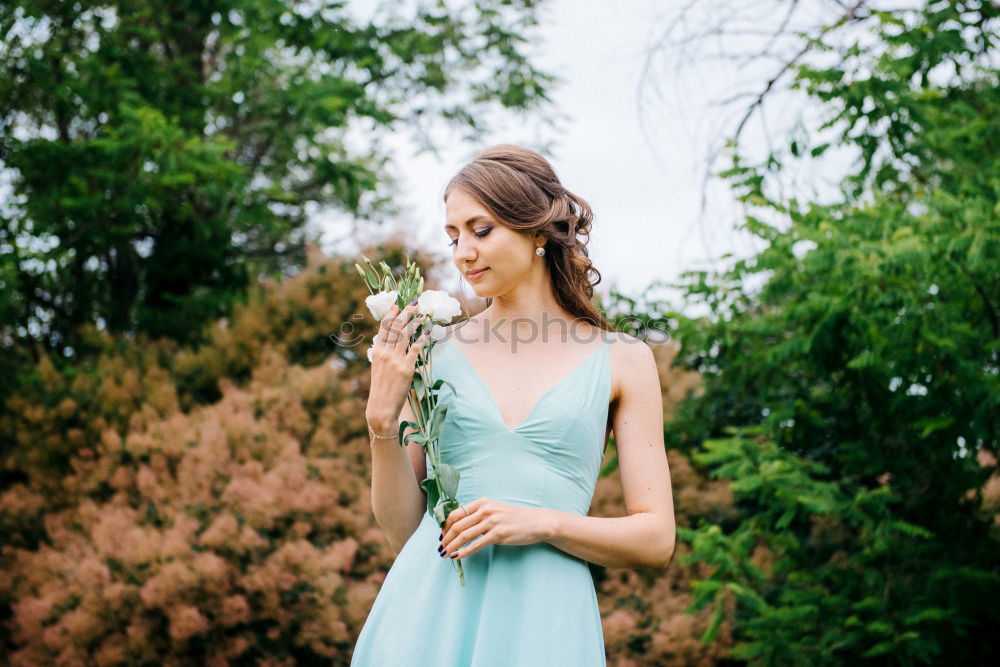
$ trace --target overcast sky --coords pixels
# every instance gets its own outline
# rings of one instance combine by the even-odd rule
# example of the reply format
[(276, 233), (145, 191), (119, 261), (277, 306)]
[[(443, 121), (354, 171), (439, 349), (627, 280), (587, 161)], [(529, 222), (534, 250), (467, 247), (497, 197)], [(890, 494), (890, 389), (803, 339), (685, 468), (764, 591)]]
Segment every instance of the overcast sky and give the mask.
[[(708, 57), (709, 52), (756, 51), (771, 36), (777, 4), (763, 0), (752, 5), (709, 0), (696, 6), (682, 30), (687, 35), (709, 32), (721, 25), (740, 34), (757, 32), (765, 37), (733, 37), (698, 42), (707, 48), (688, 62), (662, 44), (664, 30), (685, 3), (669, 0), (549, 0), (542, 4), (533, 61), (538, 68), (562, 78), (551, 92), (557, 114), (568, 117), (545, 136), (555, 141), (554, 152), (547, 155), (564, 186), (590, 202), (595, 218), (590, 239), (590, 256), (603, 278), (597, 290), (604, 295), (612, 287), (634, 296), (653, 281), (676, 282), (682, 271), (723, 266), (725, 252), (743, 258), (759, 248), (759, 241), (733, 228), (740, 215), (727, 186), (714, 178), (703, 188), (708, 152), (731, 134), (743, 112), (775, 70), (783, 44), (770, 42), (776, 57), (759, 63), (737, 65)], [(440, 138), (441, 160), (429, 154), (417, 155), (402, 132), (388, 139), (396, 157), (394, 169), (401, 179), (404, 214), (394, 223), (414, 245), (440, 253), (445, 289), (459, 290), (461, 279), (450, 262), (442, 192), (449, 178), (481, 148), (496, 143), (514, 143), (539, 148), (523, 122), (493, 124), (497, 128), (481, 146)], [(749, 149), (767, 147), (763, 137), (791, 124), (796, 104), (772, 104), (758, 126), (749, 122), (741, 140)], [(341, 239), (347, 226), (332, 214), (317, 220), (326, 234), (325, 250), (350, 254), (357, 250)], [(801, 20), (808, 24), (819, 13), (829, 18), (831, 2), (804, 0), (788, 30)], [(748, 101), (724, 105), (719, 101), (742, 93)], [(463, 294), (473, 298), (473, 290), (465, 283)], [(392, 230), (375, 228), (375, 238)], [(704, 193), (706, 209), (699, 209)]]

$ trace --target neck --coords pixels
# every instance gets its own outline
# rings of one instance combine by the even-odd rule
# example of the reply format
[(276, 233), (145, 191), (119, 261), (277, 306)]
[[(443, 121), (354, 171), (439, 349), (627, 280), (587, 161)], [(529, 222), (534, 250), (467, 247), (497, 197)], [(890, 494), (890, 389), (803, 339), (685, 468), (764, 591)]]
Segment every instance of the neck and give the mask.
[(516, 337), (520, 343), (536, 341), (546, 331), (545, 340), (551, 340), (553, 336), (568, 340), (575, 328), (579, 326), (579, 319), (565, 311), (553, 300), (544, 302), (540, 300), (533, 303), (512, 303), (510, 299), (494, 300), (492, 304), (475, 318), (491, 331), (509, 340)]

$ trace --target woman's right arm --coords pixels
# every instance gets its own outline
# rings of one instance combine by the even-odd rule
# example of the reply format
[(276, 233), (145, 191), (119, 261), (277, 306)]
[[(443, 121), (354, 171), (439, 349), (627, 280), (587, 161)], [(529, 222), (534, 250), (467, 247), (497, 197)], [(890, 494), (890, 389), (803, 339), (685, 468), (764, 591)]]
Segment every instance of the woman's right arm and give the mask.
[[(371, 495), (373, 511), (376, 519), (394, 550), (398, 553), (420, 523), (427, 506), (426, 494), (418, 483), (426, 477), (426, 464), (424, 448), (418, 444), (409, 444), (400, 448), (398, 437), (389, 440), (375, 439), (372, 445), (372, 480)], [(413, 421), (414, 417), (407, 401), (393, 430), (398, 433), (398, 425), (404, 421)], [(388, 435), (388, 431), (378, 434)]]
[(418, 355), (427, 344), (427, 336), (422, 335), (410, 346), (409, 339), (421, 322), (419, 318), (414, 318), (414, 304), (407, 305), (401, 312), (394, 304), (381, 322), (378, 336), (380, 343), (373, 351), (372, 376), (366, 416), (369, 426), (376, 435), (389, 437), (371, 439), (372, 473), (371, 496), (373, 513), (389, 542), (398, 553), (420, 523), (426, 507), (426, 496), (419, 483), (425, 476), (425, 462), (423, 448), (416, 443), (401, 448), (398, 436), (399, 425), (404, 421), (415, 421), (407, 400)]

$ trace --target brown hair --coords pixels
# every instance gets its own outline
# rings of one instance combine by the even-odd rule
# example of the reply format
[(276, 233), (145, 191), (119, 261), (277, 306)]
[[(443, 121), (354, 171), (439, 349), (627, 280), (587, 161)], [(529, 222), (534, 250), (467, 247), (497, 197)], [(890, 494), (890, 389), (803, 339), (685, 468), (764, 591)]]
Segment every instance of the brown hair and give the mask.
[[(544, 259), (551, 275), (554, 296), (558, 304), (568, 312), (606, 331), (613, 329), (593, 302), (594, 286), (600, 283), (601, 275), (589, 259), (586, 246), (593, 221), (593, 214), (587, 202), (563, 187), (548, 160), (535, 151), (514, 144), (499, 144), (483, 150), (450, 180), (444, 192), (444, 200), (455, 189), (463, 190), (476, 200), (504, 225), (527, 235), (542, 233), (546, 239)], [(492, 298), (486, 298), (487, 305), (492, 304)]]

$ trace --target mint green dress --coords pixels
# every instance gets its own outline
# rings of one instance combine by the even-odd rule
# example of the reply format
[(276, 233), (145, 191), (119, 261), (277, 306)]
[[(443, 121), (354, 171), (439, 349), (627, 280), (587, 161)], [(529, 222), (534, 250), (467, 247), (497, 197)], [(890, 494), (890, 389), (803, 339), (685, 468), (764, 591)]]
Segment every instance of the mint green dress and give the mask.
[[(544, 542), (521, 546), (490, 544), (462, 559), (466, 582), (463, 588), (452, 560), (438, 556), (440, 528), (425, 511), (421, 523), (402, 548), (385, 579), (354, 647), (352, 667), (590, 667), (606, 665), (601, 619), (592, 577), (587, 562)], [(440, 440), (441, 460), (460, 469), (458, 501), (465, 504), (482, 497), (522, 506), (541, 507), (581, 515), (588, 514), (603, 455), (611, 387), (608, 340), (543, 394), (523, 423), (512, 429), (505, 424), (491, 392), (452, 341), (440, 341), (432, 351), (432, 374), (454, 384), (455, 393), (445, 384), (438, 398), (449, 402), (449, 409)]]

